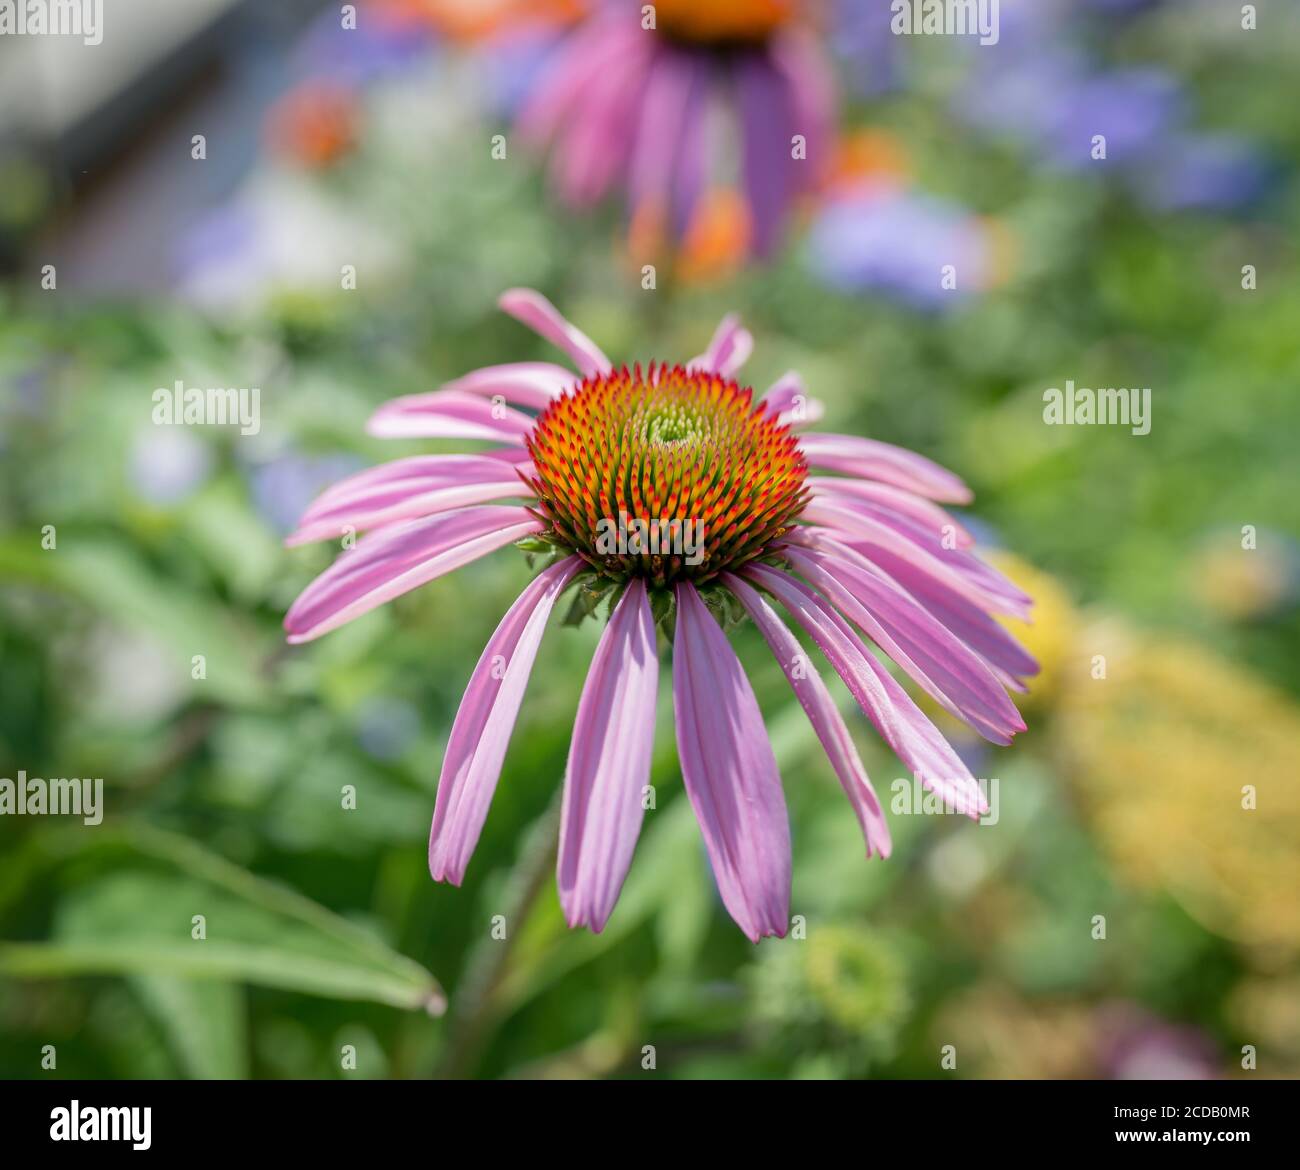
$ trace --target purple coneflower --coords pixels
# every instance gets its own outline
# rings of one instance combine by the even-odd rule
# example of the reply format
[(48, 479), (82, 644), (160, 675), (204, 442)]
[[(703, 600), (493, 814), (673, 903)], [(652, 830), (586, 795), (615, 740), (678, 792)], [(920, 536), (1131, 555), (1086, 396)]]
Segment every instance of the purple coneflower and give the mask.
[(535, 291), (511, 290), (500, 306), (567, 354), (579, 371), (540, 361), (480, 368), (436, 391), (395, 399), (376, 411), (369, 428), (377, 436), (485, 439), (497, 446), (476, 455), (411, 456), (360, 473), (331, 488), (308, 510), (290, 544), (368, 532), (298, 597), (284, 622), (292, 642), (309, 641), (397, 596), (509, 544), (545, 545), (556, 557), (523, 591), (484, 649), (452, 727), (438, 789), (428, 855), (433, 878), (459, 884), (481, 831), (548, 617), (561, 594), (575, 584), (610, 595), (611, 611), (580, 699), (565, 780), (558, 867), (559, 895), (569, 923), (602, 930), (614, 906), (639, 834), (650, 771), (658, 676), (657, 627), (670, 631), (676, 735), (685, 788), (698, 818), (722, 900), (750, 939), (785, 934), (789, 919), (791, 844), (780, 779), (753, 692), (714, 612), (748, 613), (782, 665), (859, 819), (869, 856), (891, 849), (883, 812), (836, 705), (773, 600), (813, 639), (892, 750), (932, 791), (971, 816), (985, 808), (977, 784), (950, 745), (879, 661), (854, 625), (941, 706), (999, 745), (1025, 726), (1003, 687), (1020, 688), (1037, 665), (991, 614), (1027, 615), (1030, 599), (972, 553), (970, 534), (938, 505), (971, 498), (962, 480), (923, 457), (878, 441), (838, 434), (795, 434), (794, 425), (819, 413), (796, 373), (783, 375), (760, 400), (733, 378), (752, 350), (753, 338), (732, 316), (722, 321), (705, 353), (686, 364), (619, 367)]
[[(560, 197), (574, 207), (591, 206), (616, 186), (625, 187), (633, 216), (640, 228), (651, 222), (681, 238), (711, 184), (731, 179), (718, 173), (711, 160), (727, 158), (729, 142), (740, 141), (739, 177), (748, 207), (753, 252), (761, 255), (772, 249), (794, 197), (815, 185), (829, 144), (833, 101), (828, 85), (829, 67), (804, 19), (804, 0), (663, 0), (649, 7), (627, 0), (608, 0), (562, 44), (522, 113), (520, 127), (528, 140), (553, 144), (552, 174)], [(715, 112), (732, 118), (740, 132), (716, 126)], [(653, 12), (652, 28), (644, 12)]]

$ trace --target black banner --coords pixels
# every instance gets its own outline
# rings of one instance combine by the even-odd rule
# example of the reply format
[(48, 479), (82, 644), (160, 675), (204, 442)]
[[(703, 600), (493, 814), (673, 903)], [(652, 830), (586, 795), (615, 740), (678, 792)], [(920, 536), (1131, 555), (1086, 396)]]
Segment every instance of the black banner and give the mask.
[(1296, 1082), (1257, 1080), (1205, 1082), (714, 1082), (623, 1081), (594, 1083), (550, 1082), (80, 1082), (49, 1080), (0, 1083), (0, 1127), (6, 1159), (70, 1150), (93, 1158), (109, 1149), (142, 1154), (219, 1156), (282, 1151), (331, 1157), (407, 1148), (429, 1157), (485, 1140), (498, 1157), (503, 1147), (570, 1141), (585, 1146), (608, 1137), (610, 1150), (626, 1148), (629, 1136), (691, 1141), (749, 1152), (758, 1133), (764, 1141), (816, 1141), (819, 1148), (839, 1136), (866, 1151), (882, 1142), (932, 1158), (937, 1152), (1093, 1153), (1125, 1146), (1162, 1146), (1173, 1149), (1237, 1147), (1243, 1154), (1295, 1151)]

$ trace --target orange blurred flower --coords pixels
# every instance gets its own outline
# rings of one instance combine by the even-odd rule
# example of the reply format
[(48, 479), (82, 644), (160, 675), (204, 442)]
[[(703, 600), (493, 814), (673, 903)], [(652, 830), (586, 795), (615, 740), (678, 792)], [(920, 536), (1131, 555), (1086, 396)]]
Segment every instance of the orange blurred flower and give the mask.
[(330, 165), (353, 149), (358, 138), (359, 118), (356, 96), (349, 88), (326, 81), (312, 81), (301, 84), (278, 101), (269, 115), (267, 135), (273, 150), (307, 167), (322, 168)]
[(672, 36), (688, 40), (709, 43), (761, 40), (791, 20), (802, 5), (796, 0), (658, 0), (653, 6), (658, 28)]
[(399, 9), (423, 21), (443, 35), (455, 40), (474, 42), (508, 30), (513, 26), (533, 24), (562, 27), (572, 24), (588, 13), (592, 5), (586, 0), (385, 0), (387, 7)]
[(886, 131), (864, 128), (844, 133), (837, 145), (835, 160), (827, 183), (832, 190), (854, 187), (864, 182), (906, 179), (911, 173), (910, 159), (906, 149), (896, 136)]

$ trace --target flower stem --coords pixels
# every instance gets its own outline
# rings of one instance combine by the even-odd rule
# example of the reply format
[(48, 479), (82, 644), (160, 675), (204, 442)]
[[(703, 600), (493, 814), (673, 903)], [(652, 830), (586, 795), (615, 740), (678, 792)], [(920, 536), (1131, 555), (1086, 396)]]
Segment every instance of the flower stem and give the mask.
[(505, 938), (484, 937), (470, 952), (464, 973), (454, 993), (448, 1019), (449, 1039), (434, 1074), (437, 1078), (458, 1079), (471, 1075), (499, 1011), (496, 998), (515, 944), (555, 864), (563, 789), (560, 785), (544, 813), (529, 827), (507, 885), (503, 915), (507, 931)]

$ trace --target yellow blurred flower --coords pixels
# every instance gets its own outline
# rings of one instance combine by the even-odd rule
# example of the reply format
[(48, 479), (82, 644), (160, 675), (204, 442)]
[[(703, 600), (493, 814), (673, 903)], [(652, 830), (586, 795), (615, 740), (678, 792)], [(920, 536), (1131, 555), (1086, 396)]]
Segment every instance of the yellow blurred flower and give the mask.
[(1231, 621), (1240, 621), (1265, 615), (1276, 609), (1294, 594), (1296, 576), (1293, 550), (1290, 544), (1278, 538), (1260, 539), (1257, 547), (1243, 547), (1242, 537), (1235, 532), (1227, 531), (1214, 535), (1205, 541), (1192, 557), (1188, 570), (1191, 590), (1201, 604), (1221, 617)]
[(936, 1018), (930, 1033), (935, 1053), (936, 1075), (940, 1075), (939, 1054), (950, 1044), (955, 1050), (956, 1068), (950, 1071), (962, 1079), (1065, 1079), (1095, 1075), (1093, 1043), (1094, 1024), (1089, 1006), (1076, 1001), (1028, 1002), (999, 985), (981, 984), (947, 1002)]
[(1007, 617), (998, 619), (1040, 663), (1040, 673), (1029, 680), (1029, 694), (1015, 696), (1018, 706), (1025, 710), (1039, 707), (1055, 698), (1060, 690), (1062, 675), (1066, 670), (1086, 670), (1086, 663), (1076, 658), (1080, 619), (1067, 590), (1057, 578), (1002, 550), (983, 553), (984, 558), (1034, 599), (1033, 619), (1030, 623)]
[(1021, 254), (1019, 237), (1005, 221), (995, 216), (983, 216), (978, 219), (985, 232), (990, 258), (987, 275), (982, 288), (999, 288), (1008, 283), (1016, 272)]
[[(1234, 989), (1228, 1009), (1245, 1042), (1253, 1043), (1287, 1059), (1293, 1069), (1300, 1060), (1300, 976), (1292, 975), (1278, 978), (1252, 978), (1244, 981)], [(1259, 1067), (1262, 1075), (1281, 1075), (1279, 1071), (1267, 1068), (1262, 1062)]]
[(1098, 625), (1082, 632), (1079, 653), (1105, 657), (1105, 679), (1072, 673), (1064, 681), (1059, 728), (1074, 776), (1100, 839), (1121, 872), (1137, 884), (1167, 888), (1207, 928), (1247, 945), (1288, 953), (1300, 949), (1300, 852), (1300, 710), (1292, 700), (1249, 672), (1192, 643)]

